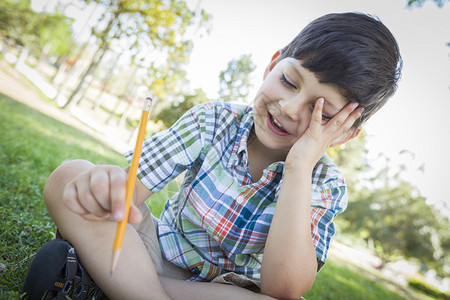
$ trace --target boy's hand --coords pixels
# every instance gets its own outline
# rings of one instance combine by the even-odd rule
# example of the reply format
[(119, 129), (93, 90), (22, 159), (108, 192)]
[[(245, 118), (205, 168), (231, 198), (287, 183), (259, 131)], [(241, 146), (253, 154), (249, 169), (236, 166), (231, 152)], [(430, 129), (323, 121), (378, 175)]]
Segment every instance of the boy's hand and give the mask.
[[(70, 210), (82, 216), (87, 220), (91, 221), (108, 220), (117, 222), (123, 220), (126, 214), (126, 206), (125, 201), (127, 174), (124, 170), (117, 166), (111, 165), (97, 165), (87, 171), (80, 174), (67, 184), (63, 193), (63, 199)], [(142, 215), (137, 207), (132, 202), (129, 215), (128, 222), (133, 224), (138, 223), (142, 220)]]
[(311, 172), (317, 162), (330, 146), (336, 146), (344, 143), (353, 137), (357, 135), (357, 129), (352, 126), (356, 120), (360, 117), (364, 109), (361, 107), (358, 108), (358, 103), (353, 102), (346, 105), (341, 111), (325, 124), (323, 125), (322, 114), (324, 99), (320, 97), (316, 102), (309, 127), (300, 139), (292, 147), (286, 159), (286, 167), (300, 166), (307, 167)]

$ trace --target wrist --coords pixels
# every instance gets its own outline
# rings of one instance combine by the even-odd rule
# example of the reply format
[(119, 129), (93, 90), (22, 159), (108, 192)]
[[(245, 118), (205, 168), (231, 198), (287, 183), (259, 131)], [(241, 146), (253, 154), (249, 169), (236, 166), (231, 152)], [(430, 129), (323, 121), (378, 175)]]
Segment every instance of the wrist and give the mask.
[(309, 162), (305, 160), (299, 159), (296, 160), (287, 158), (285, 162), (285, 173), (291, 173), (296, 175), (297, 176), (302, 176), (306, 175), (310, 177), (314, 168), (316, 164), (316, 162)]

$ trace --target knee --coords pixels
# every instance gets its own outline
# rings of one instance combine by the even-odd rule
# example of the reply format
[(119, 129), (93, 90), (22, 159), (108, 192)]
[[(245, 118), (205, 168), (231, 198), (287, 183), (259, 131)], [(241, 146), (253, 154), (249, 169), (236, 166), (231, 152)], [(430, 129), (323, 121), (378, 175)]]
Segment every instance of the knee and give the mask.
[(87, 170), (93, 166), (93, 164), (87, 161), (83, 160), (72, 160), (61, 165), (54, 170), (50, 175), (47, 181), (43, 191), (43, 196), (44, 202), (49, 210), (51, 210), (61, 206), (64, 202), (63, 196), (66, 185), (81, 173)]
[(53, 210), (58, 204), (63, 204), (63, 196), (62, 198), (63, 193), (63, 188), (59, 187), (62, 189), (58, 196), (58, 187), (56, 183), (54, 182), (57, 176), (57, 174), (55, 174), (56, 170), (50, 175), (44, 187), (43, 194), (43, 199), (46, 206), (49, 211)]

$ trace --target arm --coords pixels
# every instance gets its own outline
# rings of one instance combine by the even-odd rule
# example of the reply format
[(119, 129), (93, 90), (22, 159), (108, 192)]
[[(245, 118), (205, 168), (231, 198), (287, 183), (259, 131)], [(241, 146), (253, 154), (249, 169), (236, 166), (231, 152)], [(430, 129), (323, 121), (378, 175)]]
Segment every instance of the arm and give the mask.
[[(56, 196), (58, 200), (63, 199), (69, 209), (88, 220), (111, 219), (118, 221), (122, 220), (125, 213), (125, 204), (126, 184), (128, 168), (124, 170), (117, 166), (105, 165), (96, 165), (84, 160), (75, 160), (66, 163), (57, 168), (50, 177), (44, 192), (44, 198)], [(150, 139), (144, 141), (141, 161), (153, 161), (150, 172), (147, 164), (138, 168), (144, 167), (146, 174), (153, 173), (145, 179), (155, 192), (160, 190), (169, 182), (194, 163), (201, 151), (204, 138), (200, 125), (205, 122), (205, 109), (204, 105), (198, 105), (184, 114), (170, 129), (157, 133)], [(137, 179), (133, 199), (133, 203), (130, 209), (129, 223), (139, 223), (142, 216), (137, 206), (153, 194), (141, 181)], [(125, 154), (131, 160), (132, 152)]]
[(261, 287), (262, 293), (285, 299), (299, 299), (311, 286), (314, 281), (317, 268), (315, 251), (311, 236), (311, 214), (310, 210), (311, 186), (311, 175), (306, 172), (293, 168), (286, 169), (275, 212), (271, 225), (264, 253), (261, 271)]
[[(44, 200), (54, 197), (62, 198), (69, 209), (89, 220), (111, 220), (118, 221), (122, 220), (125, 213), (125, 197), (127, 174), (128, 169), (121, 169), (120, 167), (112, 165), (95, 165), (88, 161), (84, 160), (74, 160), (63, 164), (53, 171), (48, 180), (44, 189)], [(134, 223), (140, 222), (142, 216), (137, 206), (147, 199), (152, 193), (137, 179), (135, 190), (133, 197), (133, 203), (130, 209), (129, 222)], [(47, 204), (52, 201), (46, 201)]]
[(291, 149), (286, 159), (285, 172), (269, 234), (267, 240), (261, 270), (261, 292), (276, 298), (289, 299), (299, 299), (313, 284), (317, 268), (317, 261), (311, 235), (311, 192), (312, 170), (317, 162), (330, 145), (342, 143), (353, 137), (356, 131), (350, 128), (363, 111), (356, 108), (355, 104), (349, 104), (331, 120), (326, 125), (321, 125), (323, 101), (319, 99), (314, 110), (309, 128)]

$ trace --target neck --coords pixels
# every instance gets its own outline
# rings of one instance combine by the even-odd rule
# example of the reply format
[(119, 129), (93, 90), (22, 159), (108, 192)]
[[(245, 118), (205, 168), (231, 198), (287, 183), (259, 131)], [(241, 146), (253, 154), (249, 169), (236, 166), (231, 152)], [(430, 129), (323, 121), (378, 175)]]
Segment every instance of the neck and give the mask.
[(270, 149), (260, 142), (255, 133), (254, 129), (253, 127), (250, 133), (247, 144), (248, 153), (250, 165), (253, 163), (265, 168), (271, 164), (278, 161), (285, 161), (288, 151)]

